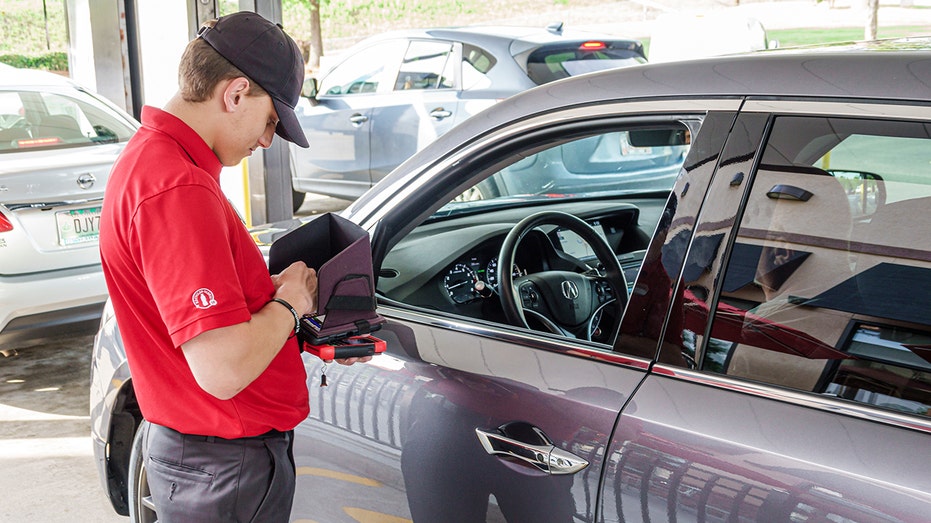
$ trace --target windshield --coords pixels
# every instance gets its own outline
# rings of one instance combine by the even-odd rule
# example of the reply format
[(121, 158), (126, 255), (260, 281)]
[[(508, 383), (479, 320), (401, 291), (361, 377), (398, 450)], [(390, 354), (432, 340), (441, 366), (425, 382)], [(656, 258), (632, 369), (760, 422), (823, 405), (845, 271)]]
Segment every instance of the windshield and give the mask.
[(688, 131), (684, 127), (673, 129), (662, 129), (608, 132), (563, 143), (520, 158), (467, 190), (437, 211), (434, 216), (447, 215), (493, 207), (513, 205), (529, 201), (614, 195), (665, 192), (670, 191), (688, 151), (690, 138)]
[(531, 53), (527, 63), (527, 72), (531, 79), (539, 85), (571, 76), (607, 69), (631, 66), (646, 63), (642, 45), (638, 42), (613, 42), (589, 41), (572, 47), (561, 46), (546, 46)]
[(81, 91), (76, 89), (67, 94), (56, 92), (42, 92), (27, 90), (0, 90), (0, 153), (21, 151), (25, 149), (51, 149), (87, 146), (127, 141), (135, 131), (123, 118)]

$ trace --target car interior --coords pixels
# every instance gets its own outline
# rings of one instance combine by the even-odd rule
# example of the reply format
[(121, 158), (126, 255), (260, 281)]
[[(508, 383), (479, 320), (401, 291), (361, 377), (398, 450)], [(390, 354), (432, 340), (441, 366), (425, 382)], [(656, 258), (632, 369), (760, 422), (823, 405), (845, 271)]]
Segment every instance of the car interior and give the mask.
[[(752, 184), (733, 243), (728, 247), (729, 229), (698, 231), (683, 273), (684, 311), (683, 351), (696, 367), (734, 377), (928, 416), (931, 405), (931, 334), (924, 325), (931, 310), (931, 297), (909, 295), (909, 286), (931, 281), (931, 244), (912, 236), (931, 191), (926, 165), (902, 165), (928, 139), (907, 124), (784, 118), (777, 121)], [(644, 132), (592, 132), (515, 152), (486, 172), (477, 172), (459, 197), (438, 208), (389, 250), (379, 271), (378, 291), (384, 298), (438, 314), (518, 327), (610, 345), (654, 231), (664, 211), (675, 176), (657, 176), (657, 166), (672, 166), (677, 174), (687, 151), (687, 131), (681, 126), (672, 133), (660, 133), (644, 142)], [(559, 310), (560, 292), (578, 293), (559, 285), (575, 286), (587, 312), (578, 316)], [(587, 229), (573, 228), (556, 214), (532, 221), (541, 211), (556, 211), (581, 218)], [(598, 254), (597, 243), (606, 243), (621, 267), (612, 273), (613, 262)], [(719, 298), (711, 296), (719, 269), (725, 270)], [(707, 330), (708, 300), (715, 316)], [(644, 178), (663, 185), (643, 185)]]
[[(688, 147), (686, 128), (680, 124), (650, 135), (647, 130), (633, 131), (637, 145), (631, 145), (630, 131), (601, 132), (514, 153), (454, 199), (414, 229), (387, 254), (379, 273), (379, 292), (386, 298), (419, 308), (501, 324), (508, 324), (608, 344), (612, 343), (624, 304)], [(558, 297), (563, 281), (572, 281), (582, 306), (581, 313), (560, 310)], [(544, 211), (554, 213), (523, 227), (519, 222)], [(501, 289), (512, 287), (519, 291), (502, 295)], [(581, 218), (581, 225), (568, 220), (565, 215)], [(501, 259), (511, 268), (505, 271)]]

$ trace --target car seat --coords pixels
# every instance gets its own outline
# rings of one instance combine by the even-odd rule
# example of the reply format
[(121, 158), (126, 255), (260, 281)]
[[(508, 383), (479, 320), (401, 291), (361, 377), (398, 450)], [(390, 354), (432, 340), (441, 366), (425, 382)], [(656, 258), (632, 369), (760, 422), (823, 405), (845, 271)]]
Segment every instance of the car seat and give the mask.
[(81, 131), (77, 121), (72, 116), (61, 114), (47, 115), (42, 116), (38, 125), (35, 129), (34, 137), (38, 138), (45, 137), (58, 137), (64, 140), (71, 140), (86, 137)]

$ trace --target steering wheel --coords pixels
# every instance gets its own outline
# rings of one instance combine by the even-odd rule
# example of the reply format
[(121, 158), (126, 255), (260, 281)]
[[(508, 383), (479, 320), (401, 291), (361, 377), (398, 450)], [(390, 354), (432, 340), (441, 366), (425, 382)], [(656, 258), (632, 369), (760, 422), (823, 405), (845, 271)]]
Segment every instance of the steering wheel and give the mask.
[[(607, 333), (608, 343), (613, 344), (628, 297), (624, 274), (615, 254), (604, 238), (583, 220), (564, 212), (546, 211), (528, 216), (515, 225), (505, 238), (499, 253), (497, 272), (500, 300), (506, 319), (513, 325), (531, 328), (526, 317), (531, 315), (542, 323), (549, 332), (591, 341), (596, 320), (600, 320), (602, 311), (609, 306), (617, 307), (617, 311)], [(590, 245), (598, 260), (604, 267), (604, 275), (591, 268), (582, 273), (563, 270), (544, 271), (514, 278), (512, 271), (517, 246), (528, 232), (544, 224), (552, 224), (575, 232)]]

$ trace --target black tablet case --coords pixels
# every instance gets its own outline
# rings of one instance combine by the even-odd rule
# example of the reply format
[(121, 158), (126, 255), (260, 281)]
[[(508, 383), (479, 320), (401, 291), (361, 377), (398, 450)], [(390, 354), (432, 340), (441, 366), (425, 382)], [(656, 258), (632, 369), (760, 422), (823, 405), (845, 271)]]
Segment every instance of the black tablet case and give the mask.
[(269, 252), (269, 269), (272, 274), (277, 274), (296, 261), (301, 261), (317, 271), (318, 285), (318, 313), (324, 316), (321, 327), (309, 339), (309, 343), (327, 343), (351, 336), (369, 333), (377, 329), (386, 321), (375, 312), (374, 278), (370, 240), (367, 232), (353, 222), (332, 213), (327, 213), (319, 216), (274, 241)]

